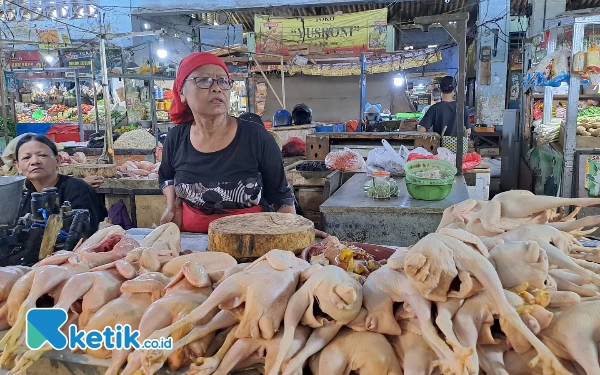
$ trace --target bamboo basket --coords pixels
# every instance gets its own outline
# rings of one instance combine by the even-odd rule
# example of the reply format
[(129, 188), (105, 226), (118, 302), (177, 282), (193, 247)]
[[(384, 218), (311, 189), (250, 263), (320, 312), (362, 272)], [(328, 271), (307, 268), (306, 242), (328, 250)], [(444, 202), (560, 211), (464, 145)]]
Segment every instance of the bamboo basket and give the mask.
[(73, 176), (79, 178), (84, 178), (88, 176), (100, 176), (104, 178), (110, 178), (117, 177), (117, 173), (116, 164), (75, 164), (71, 166), (72, 168)]

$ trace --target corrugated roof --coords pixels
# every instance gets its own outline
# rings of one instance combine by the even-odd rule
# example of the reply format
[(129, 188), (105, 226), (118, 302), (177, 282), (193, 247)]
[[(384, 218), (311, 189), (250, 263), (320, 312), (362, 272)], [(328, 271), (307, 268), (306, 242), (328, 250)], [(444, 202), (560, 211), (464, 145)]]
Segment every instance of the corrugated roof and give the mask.
[[(480, 1), (468, 0), (450, 0), (447, 4), (446, 0), (424, 0), (410, 1), (397, 1), (391, 4), (387, 2), (354, 5), (334, 6), (312, 7), (301, 8), (297, 7), (279, 7), (259, 8), (250, 10), (228, 11), (228, 14), (234, 23), (242, 24), (245, 31), (253, 31), (254, 27), (254, 14), (286, 17), (295, 17), (325, 15), (330, 15), (338, 12), (351, 13), (388, 7), (388, 22), (393, 23), (410, 22), (416, 17), (430, 15), (436, 15), (470, 10), (472, 4), (476, 4)], [(527, 5), (528, 0), (511, 0), (511, 9), (521, 9)], [(600, 2), (600, 0), (582, 0), (587, 1)]]
[(578, 10), (590, 8), (596, 8), (600, 7), (600, 0), (567, 0), (567, 4), (566, 9), (568, 11), (574, 10)]

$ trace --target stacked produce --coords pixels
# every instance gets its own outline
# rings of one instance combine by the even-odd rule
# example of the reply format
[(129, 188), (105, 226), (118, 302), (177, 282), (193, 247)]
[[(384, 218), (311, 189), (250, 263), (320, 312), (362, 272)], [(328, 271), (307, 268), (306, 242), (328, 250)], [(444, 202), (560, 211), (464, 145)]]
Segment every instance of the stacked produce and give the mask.
[(152, 163), (147, 161), (127, 161), (122, 165), (117, 168), (117, 172), (121, 177), (125, 177), (139, 179), (158, 179), (158, 170), (160, 166), (160, 162), (156, 163)]
[(114, 149), (154, 149), (156, 146), (156, 140), (154, 136), (147, 131), (142, 129), (135, 130), (129, 131), (121, 135), (114, 143)]
[(157, 121), (161, 122), (165, 122), (170, 120), (169, 114), (168, 111), (158, 111), (156, 112), (157, 116)]
[(125, 126), (121, 126), (115, 129), (114, 128), (114, 133), (118, 134), (122, 134), (130, 131), (137, 130), (138, 128), (137, 126), (129, 125)]
[(166, 361), (171, 372), (189, 365), (188, 374), (226, 374), (262, 364), (267, 375), (298, 374), (306, 367), (313, 374), (347, 374), (353, 371), (363, 374), (432, 374), (437, 366), (442, 374), (591, 374), (600, 374), (597, 337), (600, 330), (600, 250), (583, 247), (577, 239), (588, 233), (581, 228), (600, 224), (600, 216), (578, 220), (555, 213), (561, 206), (587, 207), (600, 204), (600, 199), (572, 199), (543, 196), (516, 190), (499, 194), (490, 201), (469, 200), (446, 209), (437, 232), (431, 233), (411, 247), (397, 249), (384, 265), (372, 266), (363, 285), (344, 269), (356, 256), (334, 238), (327, 238), (324, 248), (340, 266), (308, 263), (290, 251), (272, 250), (252, 263), (239, 263), (228, 254), (217, 252), (180, 253), (180, 232), (173, 223), (160, 226), (138, 243), (116, 225), (102, 229), (71, 252), (59, 252), (31, 267), (5, 267), (0, 270), (0, 324), (12, 328), (0, 342), (4, 347), (0, 362), (6, 366), (11, 355), (17, 357), (11, 373), (22, 373), (50, 347), (27, 351), (24, 342), (26, 312), (33, 307), (40, 296), (50, 296), (54, 306), (69, 311), (75, 324), (84, 331), (127, 323), (140, 332), (139, 340), (173, 337), (172, 349), (90, 350), (86, 353), (98, 358), (111, 358), (108, 375), (127, 375), (156, 373)]
[[(78, 121), (78, 108), (57, 104), (53, 105), (46, 110), (42, 110), (40, 106), (34, 104), (16, 103), (17, 121), (23, 123), (57, 123), (74, 122)], [(93, 123), (96, 119), (91, 112), (94, 108), (92, 105), (82, 104), (82, 117), (83, 123)], [(37, 111), (36, 115), (33, 114)]]
[[(600, 136), (600, 107), (591, 105), (587, 107), (578, 111), (577, 122), (577, 135), (588, 136)], [(598, 104), (595, 101), (594, 104)]]

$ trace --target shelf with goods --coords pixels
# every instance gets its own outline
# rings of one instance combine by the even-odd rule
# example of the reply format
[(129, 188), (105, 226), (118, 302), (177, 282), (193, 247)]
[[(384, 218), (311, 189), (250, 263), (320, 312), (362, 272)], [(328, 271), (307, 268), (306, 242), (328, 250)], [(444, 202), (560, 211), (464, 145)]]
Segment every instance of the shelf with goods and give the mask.
[[(42, 71), (36, 70), (16, 69), (5, 71), (5, 76), (9, 78), (10, 85), (13, 89), (14, 106), (16, 121), (16, 135), (31, 132), (46, 135), (56, 141), (80, 141), (85, 139), (84, 129), (86, 122), (92, 123), (96, 120), (88, 115), (94, 108), (93, 79), (84, 77), (78, 78), (68, 77), (66, 73), (73, 73), (76, 69), (50, 68)], [(78, 113), (81, 108), (81, 115)]]
[(122, 90), (119, 95), (125, 104), (125, 113), (126, 117), (125, 121), (120, 124), (114, 124), (117, 130), (120, 128), (126, 130), (132, 127), (136, 127), (141, 126), (145, 128), (151, 128), (153, 132), (162, 132), (167, 130), (164, 125), (170, 124), (171, 121), (168, 112), (171, 106), (171, 101), (173, 96), (172, 87), (175, 78), (174, 71), (174, 67), (168, 66), (155, 66), (151, 73), (149, 67), (146, 65), (141, 67), (135, 72), (128, 73), (120, 75), (109, 75), (109, 79), (116, 81), (123, 81)]
[[(545, 186), (543, 193), (549, 195), (573, 196), (590, 195), (588, 190), (585, 194), (578, 187), (580, 181), (589, 180), (590, 176), (584, 172), (588, 164), (587, 159), (593, 158), (595, 151), (600, 157), (600, 93), (594, 90), (600, 80), (600, 20), (600, 13), (591, 13), (584, 16), (566, 14), (548, 22), (549, 28), (536, 38), (537, 42), (533, 60), (537, 62), (536, 68), (532, 70), (537, 72), (537, 78), (531, 75), (527, 77), (544, 82), (544, 93), (531, 92), (529, 98), (531, 122), (535, 125), (537, 134), (552, 134), (536, 144), (540, 150), (538, 171)], [(551, 184), (553, 189), (547, 189)]]

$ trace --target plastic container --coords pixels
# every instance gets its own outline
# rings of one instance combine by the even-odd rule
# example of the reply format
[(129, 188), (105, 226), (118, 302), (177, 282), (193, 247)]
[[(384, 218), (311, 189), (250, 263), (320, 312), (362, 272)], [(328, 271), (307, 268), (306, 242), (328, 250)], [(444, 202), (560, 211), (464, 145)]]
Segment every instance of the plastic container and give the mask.
[[(456, 167), (447, 161), (423, 159), (416, 159), (406, 163), (405, 168), (405, 182), (408, 192), (414, 199), (430, 201), (436, 201), (445, 199), (450, 193), (454, 184), (457, 171)], [(431, 171), (432, 170), (438, 170), (440, 173), (440, 178), (430, 178), (416, 175), (419, 172)]]
[(374, 199), (382, 200), (386, 200), (391, 198), (392, 189), (392, 185), (389, 179), (391, 173), (383, 171), (377, 171), (373, 173), (373, 184), (372, 195)]
[(315, 132), (346, 132), (346, 126), (345, 122), (340, 124), (333, 124), (316, 126), (315, 128)]
[(416, 183), (412, 183), (405, 179), (406, 186), (408, 191), (412, 198), (420, 200), (431, 201), (437, 201), (445, 199), (451, 193), (454, 182), (445, 184), (433, 185), (424, 185)]
[[(449, 162), (441, 160), (425, 159), (417, 159), (407, 162), (405, 165), (405, 179), (412, 183), (427, 185), (439, 185), (453, 183), (457, 172), (457, 170), (455, 166)], [(442, 178), (427, 178), (418, 176), (417, 173), (427, 171), (432, 170), (439, 170)]]
[(331, 125), (323, 125), (321, 126), (316, 126), (315, 128), (315, 132), (333, 132), (333, 126)]

